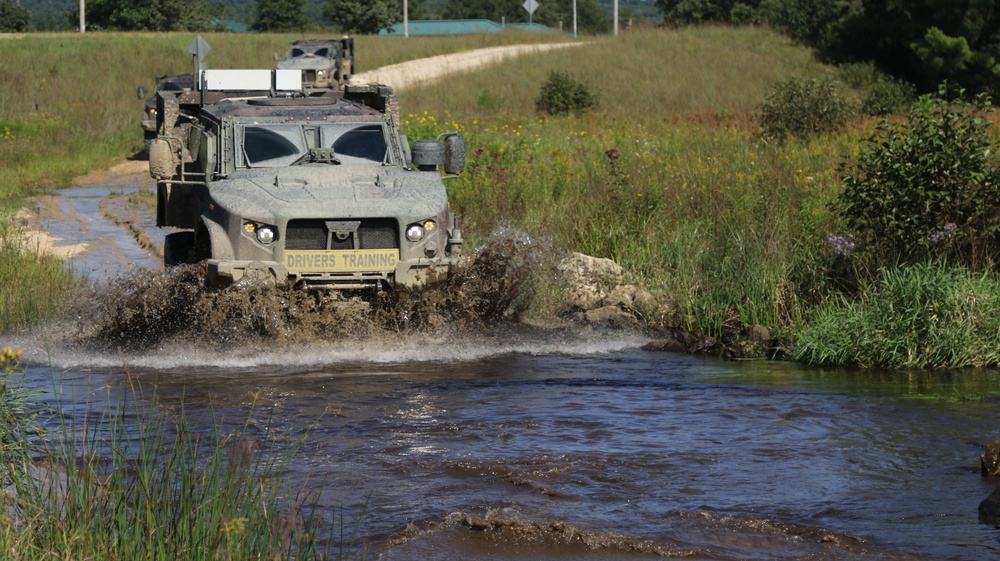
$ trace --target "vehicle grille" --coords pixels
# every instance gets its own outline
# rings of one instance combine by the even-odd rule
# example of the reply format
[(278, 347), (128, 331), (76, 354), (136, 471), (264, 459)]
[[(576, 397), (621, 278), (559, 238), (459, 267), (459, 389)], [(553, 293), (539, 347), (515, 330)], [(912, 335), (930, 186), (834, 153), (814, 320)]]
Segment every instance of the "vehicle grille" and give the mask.
[(339, 240), (328, 231), (329, 222), (352, 222), (348, 220), (299, 219), (288, 221), (285, 234), (285, 249), (292, 250), (342, 250), (365, 249), (399, 249), (399, 239), (396, 221), (391, 219), (361, 219), (356, 231), (345, 239)]
[(316, 70), (303, 70), (304, 77), (303, 75), (303, 81), (310, 84), (315, 83), (316, 79)]

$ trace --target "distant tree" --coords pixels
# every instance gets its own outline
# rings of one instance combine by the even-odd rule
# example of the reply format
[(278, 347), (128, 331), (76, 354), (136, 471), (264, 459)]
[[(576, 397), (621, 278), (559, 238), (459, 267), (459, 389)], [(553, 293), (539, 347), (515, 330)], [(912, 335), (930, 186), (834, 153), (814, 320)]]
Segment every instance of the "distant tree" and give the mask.
[[(528, 22), (529, 14), (523, 7), (524, 0), (448, 0), (443, 12), (446, 19), (487, 19), (498, 22), (504, 21), (509, 22)], [(547, 0), (540, 0), (539, 5), (543, 4)]]
[(756, 19), (752, 15), (760, 5), (760, 0), (655, 0), (655, 4), (663, 15), (666, 22), (676, 24), (694, 24), (718, 22), (725, 23), (742, 23)]
[(22, 32), (27, 31), (31, 18), (31, 14), (27, 9), (15, 4), (12, 0), (0, 0), (0, 32)]
[(839, 27), (851, 9), (849, 2), (844, 0), (761, 0), (759, 8), (759, 18), (773, 27), (784, 32), (802, 44), (812, 47), (825, 58), (829, 58), (838, 41)]
[(305, 0), (255, 0), (253, 10), (252, 20), (250, 26), (252, 30), (264, 32), (285, 32), (301, 30), (309, 25), (309, 21), (304, 12)]
[[(158, 7), (158, 16), (156, 20), (158, 30), (171, 31), (190, 31), (213, 30), (220, 26), (215, 20), (222, 17), (223, 11), (222, 5), (208, 0), (157, 0), (152, 3)], [(147, 3), (140, 0), (140, 4)]]
[(961, 85), (973, 92), (987, 92), (995, 96), (1000, 93), (1000, 14), (996, 0), (863, 0), (852, 4), (852, 9), (839, 28), (839, 49), (836, 54), (844, 60), (873, 60), (880, 69), (917, 85), (924, 92), (933, 91), (942, 80)]
[[(213, 20), (222, 15), (222, 7), (205, 0), (86, 0), (86, 24), (88, 28), (96, 30), (149, 31), (196, 31), (209, 30), (217, 27)], [(74, 10), (67, 14), (72, 25), (76, 26), (78, 22), (78, 15)]]
[(324, 9), (324, 16), (336, 27), (344, 33), (357, 34), (377, 34), (380, 30), (388, 28), (402, 21), (402, 0), (327, 0)]
[[(539, 6), (532, 20), (556, 29), (562, 21), (563, 31), (572, 32), (573, 18), (573, 0), (539, 0)], [(603, 33), (609, 31), (611, 27), (611, 22), (606, 10), (595, 0), (576, 0), (576, 6), (578, 31), (586, 33)], [(522, 11), (526, 12), (522, 7)]]

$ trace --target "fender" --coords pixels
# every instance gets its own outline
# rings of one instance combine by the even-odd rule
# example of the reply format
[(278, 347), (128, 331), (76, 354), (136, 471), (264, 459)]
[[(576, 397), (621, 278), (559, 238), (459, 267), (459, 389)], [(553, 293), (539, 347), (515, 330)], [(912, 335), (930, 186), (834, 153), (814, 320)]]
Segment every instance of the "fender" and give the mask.
[[(200, 256), (201, 257), (219, 260), (233, 260), (235, 257), (235, 253), (224, 228), (219, 224), (211, 220), (204, 216), (201, 216), (201, 226), (196, 237), (196, 247), (200, 249), (204, 248), (209, 250), (208, 255)], [(204, 236), (207, 236), (208, 247), (202, 246)]]

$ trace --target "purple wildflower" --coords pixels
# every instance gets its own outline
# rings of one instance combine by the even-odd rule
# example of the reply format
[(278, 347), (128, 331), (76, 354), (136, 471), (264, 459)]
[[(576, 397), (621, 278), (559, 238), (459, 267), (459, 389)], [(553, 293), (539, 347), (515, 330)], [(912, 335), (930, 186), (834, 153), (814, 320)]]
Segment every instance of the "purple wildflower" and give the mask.
[(827, 235), (827, 240), (834, 252), (840, 256), (849, 256), (853, 251), (855, 247), (854, 236), (850, 234), (843, 236), (832, 234)]
[(935, 232), (930, 235), (930, 239), (932, 243), (937, 243), (948, 238), (952, 232), (957, 229), (957, 225), (953, 222), (949, 222), (943, 226), (943, 228), (941, 231)]

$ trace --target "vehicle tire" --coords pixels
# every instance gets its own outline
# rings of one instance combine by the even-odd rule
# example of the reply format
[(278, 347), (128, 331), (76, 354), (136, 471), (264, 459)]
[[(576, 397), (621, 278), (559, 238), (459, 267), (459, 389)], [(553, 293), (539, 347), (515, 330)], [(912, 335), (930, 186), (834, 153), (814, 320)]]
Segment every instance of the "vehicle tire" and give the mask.
[(195, 233), (192, 231), (184, 231), (169, 234), (165, 237), (163, 251), (164, 267), (168, 268), (180, 265), (194, 263), (194, 251)]

